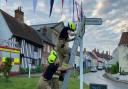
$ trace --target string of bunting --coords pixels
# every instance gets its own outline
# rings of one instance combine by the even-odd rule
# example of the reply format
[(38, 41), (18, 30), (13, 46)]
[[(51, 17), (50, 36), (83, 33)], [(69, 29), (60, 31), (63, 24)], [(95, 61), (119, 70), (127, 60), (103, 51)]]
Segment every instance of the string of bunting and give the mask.
[[(79, 4), (76, 0), (72, 0), (73, 4), (72, 12), (73, 14), (72, 13), (73, 17), (73, 22), (75, 19), (75, 14), (74, 16), (75, 12), (75, 8), (76, 8), (77, 16), (77, 20), (80, 21), (80, 19), (83, 15), (82, 6), (82, 1), (81, 4), (81, 9)], [(53, 8), (54, 2), (54, 0), (50, 0), (50, 9), (49, 18), (51, 16)], [(37, 4), (38, 0), (33, 0), (33, 10), (35, 13), (37, 6)], [(62, 10), (61, 14), (62, 16), (64, 6), (64, 2), (66, 1), (62, 0), (61, 0)], [(5, 0), (7, 4), (8, 1), (9, 0)], [(71, 0), (70, 1), (71, 3)], [(71, 8), (71, 7), (70, 6), (70, 8)], [(71, 11), (70, 12), (71, 14)]]

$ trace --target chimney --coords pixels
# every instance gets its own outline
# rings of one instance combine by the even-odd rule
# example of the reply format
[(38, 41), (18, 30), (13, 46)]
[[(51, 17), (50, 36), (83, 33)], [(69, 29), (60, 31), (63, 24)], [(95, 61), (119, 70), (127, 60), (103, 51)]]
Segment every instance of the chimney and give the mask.
[(46, 35), (47, 33), (47, 27), (45, 25), (42, 31), (43, 35)]
[(106, 51), (106, 55), (108, 55), (108, 51)]
[(102, 54), (104, 54), (104, 50), (103, 49)]
[(15, 10), (15, 17), (19, 22), (24, 23), (24, 12), (21, 11), (21, 7), (17, 7), (19, 8)]
[(96, 48), (95, 47), (93, 51), (96, 52)]
[(97, 49), (96, 52), (99, 53), (99, 49)]

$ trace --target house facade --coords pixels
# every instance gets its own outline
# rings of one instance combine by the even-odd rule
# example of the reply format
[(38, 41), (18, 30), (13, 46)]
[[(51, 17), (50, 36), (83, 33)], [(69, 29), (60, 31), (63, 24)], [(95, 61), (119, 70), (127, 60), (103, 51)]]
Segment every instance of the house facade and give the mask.
[(57, 44), (58, 39), (60, 31), (63, 29), (64, 25), (64, 23), (62, 22), (58, 22), (60, 23), (52, 23), (46, 24), (32, 25), (31, 27), (37, 31), (39, 35), (42, 39), (43, 43), (43, 49), (41, 50), (43, 50), (42, 54), (44, 58), (43, 63), (43, 64), (47, 64), (47, 57), (51, 49), (53, 49), (53, 46), (54, 48)]
[(117, 64), (115, 63), (119, 62), (119, 48), (117, 48), (119, 47), (115, 48), (112, 54), (112, 58), (109, 62), (108, 60), (107, 67), (112, 67), (110, 66)]
[[(12, 47), (16, 47), (20, 48), (20, 54), (21, 52), (20, 58), (21, 56), (20, 63), (22, 65), (19, 65), (23, 68), (28, 68), (30, 62), (33, 66), (40, 65), (42, 57), (42, 53), (41, 55), (43, 44), (42, 46), (42, 41), (40, 37), (38, 35), (34, 29), (24, 23), (24, 14), (21, 10), (21, 8), (17, 8), (19, 9), (15, 10), (15, 17), (10, 16), (10, 15), (5, 12), (1, 10), (0, 11), (0, 39), (2, 39), (7, 40), (12, 42), (12, 45), (10, 42), (10, 46)], [(13, 44), (15, 43), (19, 45), (17, 45)]]
[(117, 54), (119, 62), (119, 70), (121, 74), (126, 73), (124, 74), (128, 74), (128, 32), (123, 32), (118, 46), (117, 49), (118, 54)]

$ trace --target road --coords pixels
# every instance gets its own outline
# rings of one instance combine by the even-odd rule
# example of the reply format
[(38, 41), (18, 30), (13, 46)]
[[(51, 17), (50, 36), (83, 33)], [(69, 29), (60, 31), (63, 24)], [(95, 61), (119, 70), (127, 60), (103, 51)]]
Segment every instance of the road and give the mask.
[(84, 77), (84, 82), (88, 84), (92, 83), (101, 84), (106, 84), (108, 88), (109, 89), (128, 89), (128, 84), (123, 83), (114, 81), (108, 79), (103, 77), (103, 74), (106, 72), (102, 71), (97, 71), (99, 72), (95, 72), (91, 73), (93, 72), (85, 74)]

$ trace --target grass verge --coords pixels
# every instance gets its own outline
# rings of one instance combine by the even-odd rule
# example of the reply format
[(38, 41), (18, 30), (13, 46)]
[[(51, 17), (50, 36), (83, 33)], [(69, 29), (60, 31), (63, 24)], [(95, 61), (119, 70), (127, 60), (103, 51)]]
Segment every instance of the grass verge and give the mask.
[[(36, 87), (39, 77), (31, 77), (31, 78), (20, 76), (18, 77), (10, 77), (9, 82), (7, 82), (3, 79), (0, 78), (0, 89), (36, 89)], [(77, 78), (78, 74), (75, 75), (76, 76), (75, 78), (73, 73), (71, 75), (70, 81), (69, 79), (68, 89), (79, 89), (80, 83), (79, 84), (79, 79)], [(89, 89), (89, 86), (85, 84), (84, 85), (84, 89)]]

